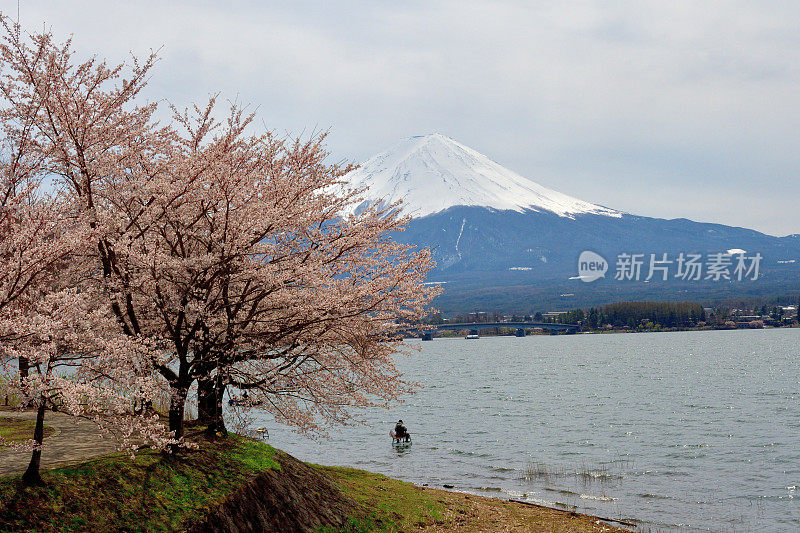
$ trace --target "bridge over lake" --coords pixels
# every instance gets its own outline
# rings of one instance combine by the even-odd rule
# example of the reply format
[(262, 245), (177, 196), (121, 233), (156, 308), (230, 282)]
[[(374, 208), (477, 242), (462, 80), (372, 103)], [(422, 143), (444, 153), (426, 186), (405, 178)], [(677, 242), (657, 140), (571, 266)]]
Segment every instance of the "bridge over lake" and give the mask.
[(576, 324), (563, 324), (539, 322), (488, 322), (486, 323), (451, 323), (435, 325), (435, 329), (428, 330), (423, 332), (416, 330), (410, 330), (407, 332), (419, 337), (423, 340), (432, 340), (437, 332), (446, 331), (469, 331), (470, 336), (479, 336), (479, 332), (486, 329), (503, 328), (515, 329), (515, 336), (520, 337), (526, 336), (526, 329), (538, 328), (550, 331), (553, 334), (561, 332), (568, 333), (576, 333), (581, 327)]

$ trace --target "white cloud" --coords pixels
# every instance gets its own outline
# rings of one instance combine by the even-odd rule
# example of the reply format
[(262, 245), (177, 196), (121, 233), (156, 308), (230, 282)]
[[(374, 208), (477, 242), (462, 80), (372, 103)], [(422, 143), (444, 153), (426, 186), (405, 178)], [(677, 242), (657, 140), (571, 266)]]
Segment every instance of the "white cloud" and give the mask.
[(77, 48), (116, 59), (165, 45), (148, 95), (184, 104), (216, 92), (257, 105), (266, 124), (280, 132), (332, 128), (331, 147), (338, 158), (363, 159), (406, 136), (439, 131), (473, 147), (526, 176), (571, 195), (627, 211), (653, 216), (690, 218), (747, 226), (778, 234), (800, 232), (800, 214), (793, 203), (800, 195), (798, 136), (800, 129), (800, 35), (800, 5), (795, 2), (693, 2), (621, 1), (600, 4), (588, 1), (540, 2), (230, 2), (36, 2), (22, 0), (22, 24), (36, 30), (47, 22), (58, 36), (74, 33)]

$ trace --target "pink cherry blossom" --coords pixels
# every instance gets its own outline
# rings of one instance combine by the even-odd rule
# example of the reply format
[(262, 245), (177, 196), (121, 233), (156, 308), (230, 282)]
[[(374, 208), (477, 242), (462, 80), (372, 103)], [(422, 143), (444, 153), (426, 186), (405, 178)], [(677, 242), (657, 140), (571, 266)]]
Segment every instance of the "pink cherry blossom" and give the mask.
[[(8, 175), (25, 175), (25, 210), (15, 211), (2, 235), (12, 253), (0, 265), (0, 277), (33, 265), (24, 295), (0, 279), (0, 297), (15, 301), (0, 318), (0, 327), (7, 336), (2, 355), (6, 360), (27, 360), (32, 370), (19, 384), (36, 407), (55, 404), (67, 412), (92, 419), (129, 450), (144, 443), (161, 446), (182, 443), (185, 402), (193, 383), (213, 399), (208, 423), (224, 431), (220, 405), (224, 394), (248, 396), (243, 406), (260, 405), (280, 420), (305, 431), (354, 420), (354, 409), (391, 403), (413, 387), (399, 375), (391, 360), (405, 349), (399, 333), (425, 315), (438, 289), (422, 284), (433, 264), (429, 250), (416, 250), (390, 238), (407, 224), (394, 205), (353, 214), (346, 208), (359, 200), (361, 191), (346, 189), (341, 179), (353, 166), (328, 162), (324, 135), (285, 141), (268, 132), (260, 133), (254, 115), (235, 103), (222, 110), (213, 96), (206, 105), (174, 111), (171, 124), (158, 124), (153, 117), (157, 105), (136, 102), (156, 63), (156, 56), (113, 66), (95, 58), (77, 63), (69, 42), (59, 46), (48, 33), (25, 37), (18, 27), (4, 18), (5, 38), (0, 48), (0, 88), (6, 104), (0, 118), (7, 139), (23, 156), (9, 159)], [(160, 388), (169, 388), (171, 401), (166, 432), (147, 407)], [(38, 201), (38, 180), (52, 177), (55, 194)], [(42, 230), (30, 237), (31, 226), (17, 222), (22, 217), (42, 217)]]

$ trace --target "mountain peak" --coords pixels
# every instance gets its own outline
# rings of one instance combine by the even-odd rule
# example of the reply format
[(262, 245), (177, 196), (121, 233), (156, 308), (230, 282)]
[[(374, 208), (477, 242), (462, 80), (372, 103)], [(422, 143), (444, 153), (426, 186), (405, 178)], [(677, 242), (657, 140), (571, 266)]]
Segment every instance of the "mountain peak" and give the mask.
[(435, 142), (446, 144), (459, 144), (455, 140), (447, 136), (440, 133), (430, 133), (430, 134), (414, 136), (409, 139), (419, 140), (426, 144), (431, 143), (437, 143)]
[(548, 211), (564, 217), (572, 218), (577, 214), (591, 213), (615, 217), (621, 216), (620, 212), (574, 198), (546, 188), (507, 169), (480, 153), (440, 133), (409, 137), (365, 162), (361, 166), (344, 177), (352, 187), (370, 187), (365, 194), (365, 203), (381, 201), (390, 203), (403, 198), (402, 211), (416, 217), (423, 217), (456, 206), (478, 206), (497, 210), (530, 211)]

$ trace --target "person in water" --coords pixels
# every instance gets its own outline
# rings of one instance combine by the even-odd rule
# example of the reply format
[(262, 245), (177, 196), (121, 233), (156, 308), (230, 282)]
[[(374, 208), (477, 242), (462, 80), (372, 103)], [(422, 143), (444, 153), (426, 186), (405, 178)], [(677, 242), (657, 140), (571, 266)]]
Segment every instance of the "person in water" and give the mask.
[(399, 420), (396, 425), (394, 430), (396, 439), (403, 439), (407, 442), (411, 439), (407, 429), (402, 420)]

